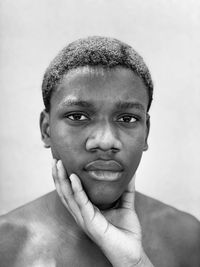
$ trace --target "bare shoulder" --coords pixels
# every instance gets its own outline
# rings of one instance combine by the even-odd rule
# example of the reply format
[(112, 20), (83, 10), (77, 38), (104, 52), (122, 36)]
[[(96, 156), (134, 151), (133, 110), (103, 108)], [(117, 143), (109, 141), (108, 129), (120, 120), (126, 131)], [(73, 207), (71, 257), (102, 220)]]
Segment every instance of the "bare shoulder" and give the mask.
[(14, 266), (14, 265), (17, 260), (17, 258), (25, 244), (28, 238), (29, 234), (28, 228), (24, 222), (20, 219), (20, 215), (19, 217), (14, 216), (10, 214), (6, 214), (8, 215), (1, 216), (0, 219), (0, 259), (1, 265), (2, 267), (7, 266)]
[[(33, 252), (35, 253), (36, 249), (41, 242), (44, 238), (43, 237), (47, 231), (44, 230), (49, 228), (47, 227), (42, 227), (45, 224), (43, 223), (45, 215), (41, 207), (44, 198), (40, 198), (23, 206), (16, 209), (12, 211), (7, 214), (0, 216), (0, 262), (1, 267), (21, 266), (27, 266), (27, 261), (27, 259), (31, 261), (33, 256)], [(42, 218), (42, 213), (44, 215)], [(28, 266), (31, 266), (30, 263)]]
[(193, 216), (187, 213), (165, 204), (159, 201), (139, 193), (138, 200), (141, 203), (143, 208), (146, 209), (146, 214), (148, 214), (148, 219), (142, 220), (147, 222), (151, 226), (149, 230), (153, 232), (157, 237), (166, 249), (166, 251), (171, 251), (171, 255), (174, 254), (179, 260), (183, 266), (200, 266), (200, 222)]

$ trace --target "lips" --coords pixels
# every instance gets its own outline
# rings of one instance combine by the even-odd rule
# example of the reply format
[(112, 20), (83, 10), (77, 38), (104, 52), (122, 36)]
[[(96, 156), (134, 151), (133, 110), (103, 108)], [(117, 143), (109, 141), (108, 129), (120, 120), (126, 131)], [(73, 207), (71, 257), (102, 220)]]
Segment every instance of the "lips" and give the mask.
[(113, 160), (98, 160), (91, 162), (85, 166), (85, 169), (91, 177), (92, 178), (96, 180), (105, 181), (114, 181), (119, 179), (122, 173), (123, 169), (123, 168), (120, 163), (117, 162)]
[(95, 160), (97, 161), (90, 162), (90, 163), (86, 165), (85, 169), (87, 170), (85, 171), (94, 171), (101, 170), (108, 171), (119, 172), (123, 171), (123, 168), (120, 163), (117, 162), (113, 160)]

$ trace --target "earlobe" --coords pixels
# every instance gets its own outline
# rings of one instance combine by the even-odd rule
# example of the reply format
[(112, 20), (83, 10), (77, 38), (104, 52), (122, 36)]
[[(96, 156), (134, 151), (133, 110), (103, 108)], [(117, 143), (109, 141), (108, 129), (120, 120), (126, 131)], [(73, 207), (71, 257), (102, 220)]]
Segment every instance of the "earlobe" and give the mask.
[(143, 150), (143, 151), (147, 151), (148, 149), (148, 145), (146, 141), (145, 140), (145, 144)]
[(146, 125), (146, 131), (145, 144), (143, 150), (143, 151), (147, 151), (149, 146), (148, 145), (148, 139), (150, 128), (150, 116), (147, 112)]
[(50, 148), (51, 145), (49, 144), (51, 143), (50, 140), (50, 132), (49, 117), (49, 113), (44, 110), (43, 110), (40, 115), (40, 124), (41, 138), (44, 144), (45, 148)]
[(143, 150), (143, 151), (147, 151), (149, 147), (147, 143), (145, 143)]

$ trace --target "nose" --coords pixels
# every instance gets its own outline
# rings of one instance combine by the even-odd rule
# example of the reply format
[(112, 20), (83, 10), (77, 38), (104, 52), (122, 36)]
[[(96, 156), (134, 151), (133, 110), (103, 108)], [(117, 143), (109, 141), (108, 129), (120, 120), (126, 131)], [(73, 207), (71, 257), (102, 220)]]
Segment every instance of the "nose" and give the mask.
[(104, 122), (106, 123), (102, 123), (99, 125), (94, 126), (94, 129), (91, 131), (89, 136), (86, 142), (86, 150), (89, 151), (94, 151), (98, 150), (107, 151), (117, 152), (121, 150), (122, 146), (122, 144), (119, 138), (118, 138), (116, 130), (108, 122)]

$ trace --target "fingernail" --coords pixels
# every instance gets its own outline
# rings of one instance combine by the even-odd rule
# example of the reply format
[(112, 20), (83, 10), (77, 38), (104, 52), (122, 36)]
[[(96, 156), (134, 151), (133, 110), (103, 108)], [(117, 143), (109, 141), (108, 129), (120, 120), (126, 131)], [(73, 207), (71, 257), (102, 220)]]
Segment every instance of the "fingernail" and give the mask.
[(71, 183), (72, 188), (74, 189), (74, 185), (76, 181), (75, 180), (77, 179), (74, 179), (74, 174), (71, 174), (69, 177), (69, 179)]
[(61, 168), (62, 164), (62, 162), (63, 161), (59, 160), (57, 162), (57, 167), (58, 169)]
[(72, 183), (72, 178), (73, 174), (72, 173), (69, 177), (70, 182)]
[(80, 187), (82, 186), (80, 181), (77, 175), (73, 173), (69, 176), (69, 180), (70, 179), (73, 189), (81, 188)]

